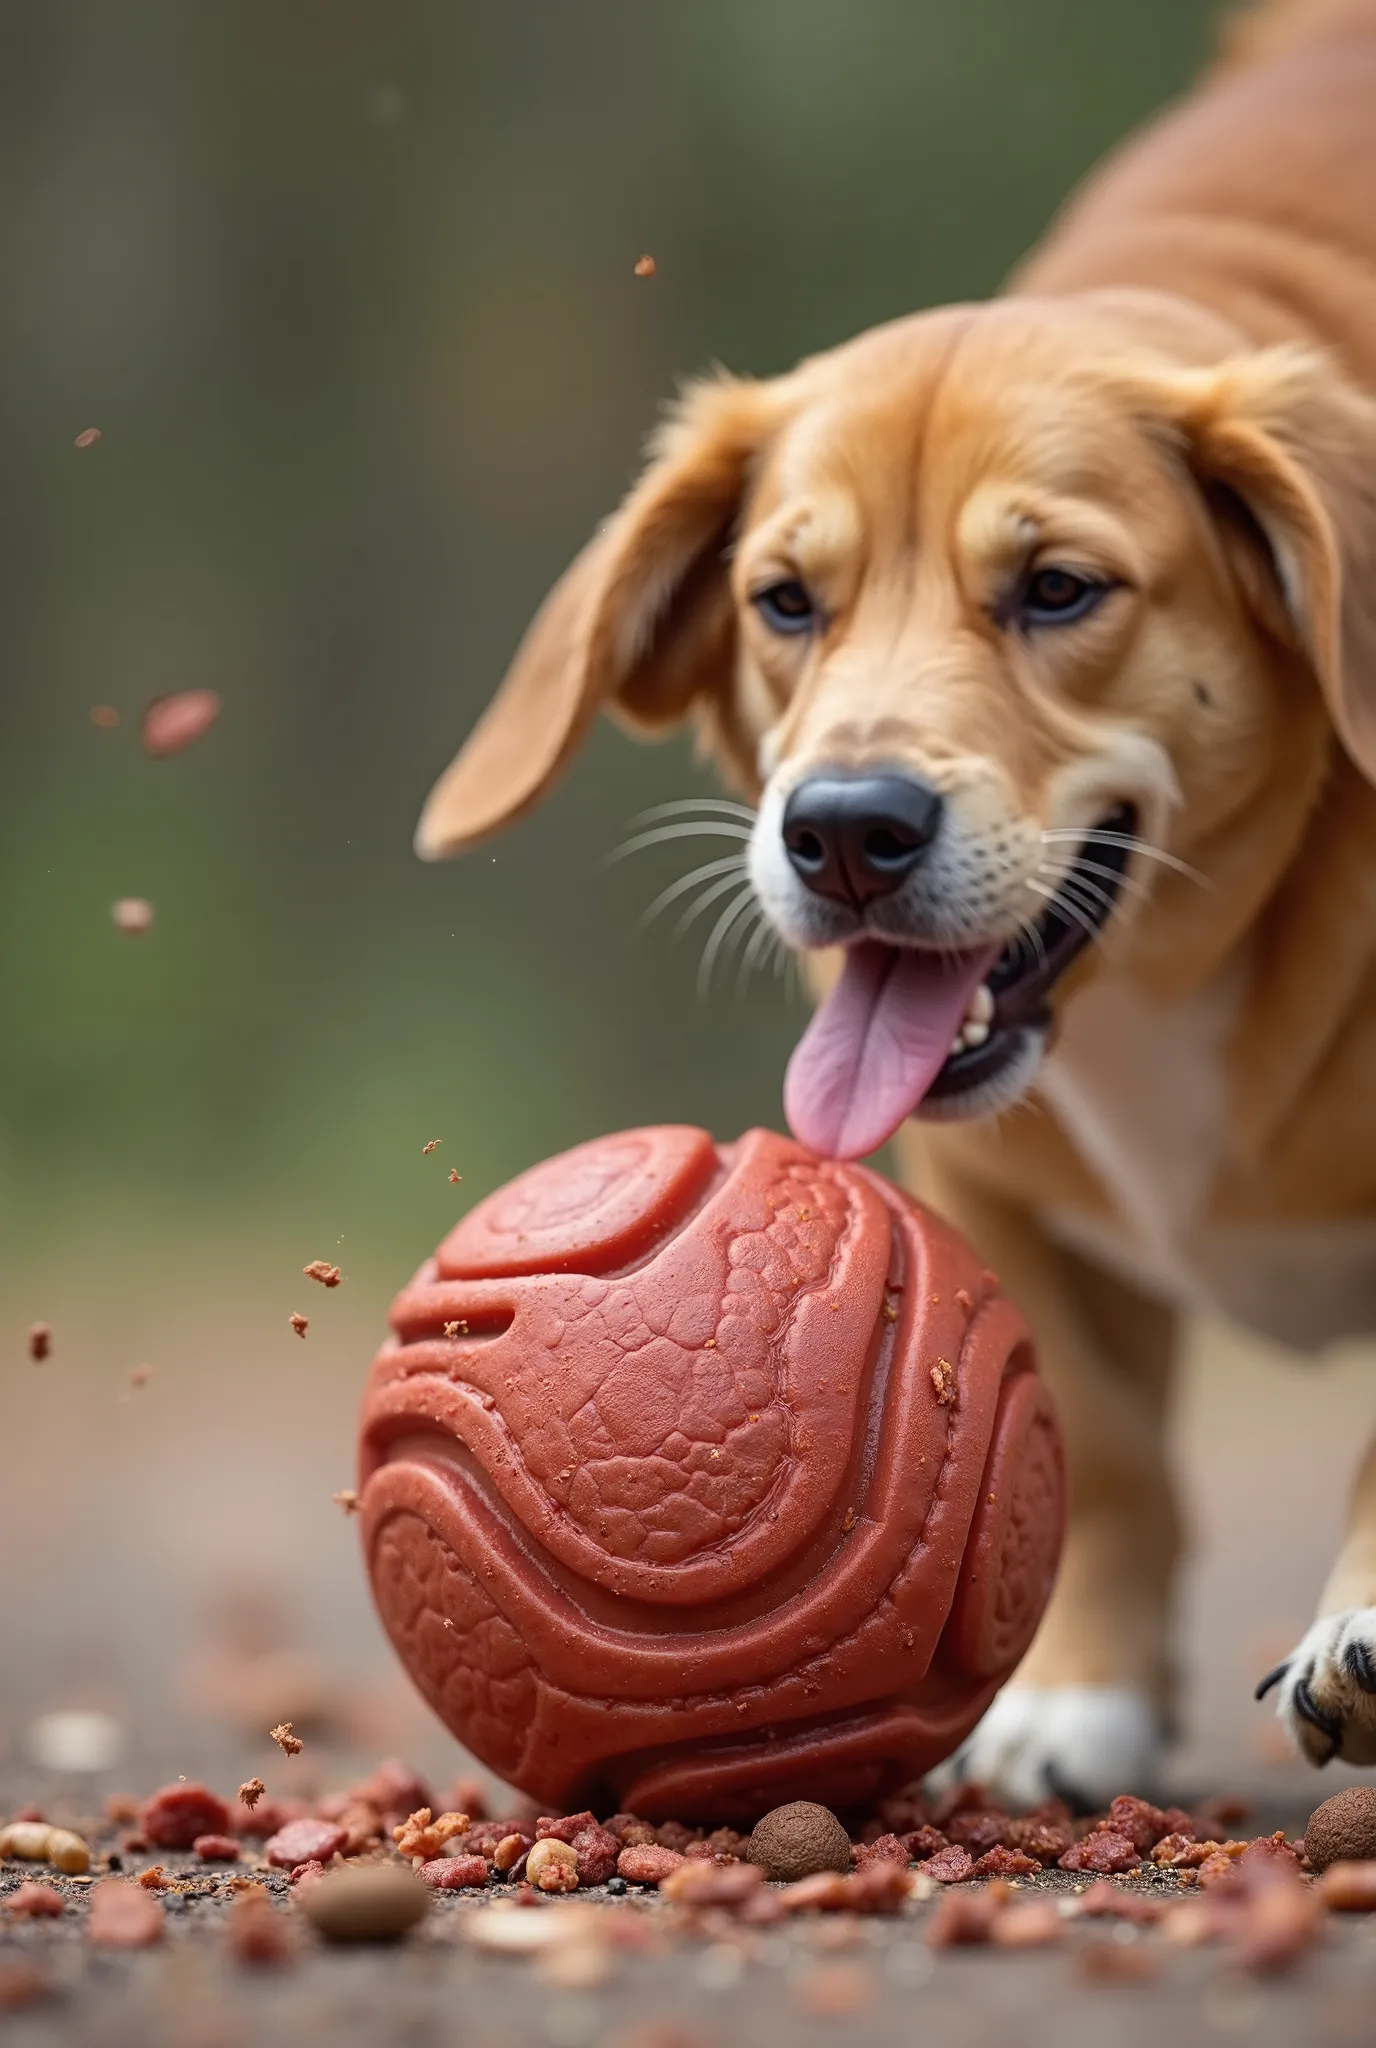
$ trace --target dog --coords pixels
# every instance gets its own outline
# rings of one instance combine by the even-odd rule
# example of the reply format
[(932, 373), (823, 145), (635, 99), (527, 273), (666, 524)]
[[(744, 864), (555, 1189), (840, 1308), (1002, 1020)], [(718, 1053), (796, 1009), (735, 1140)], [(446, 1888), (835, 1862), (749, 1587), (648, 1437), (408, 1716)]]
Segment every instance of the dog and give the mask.
[[(1201, 87), (1093, 176), (1001, 298), (902, 317), (764, 382), (723, 375), (692, 385), (653, 443), (643, 476), (545, 601), (495, 699), (423, 808), (416, 846), (429, 859), (468, 847), (534, 805), (603, 708), (643, 733), (693, 721), (729, 785), (752, 806), (748, 875), (775, 933), (816, 965), (821, 1002), (790, 1063), (784, 1102), (796, 1136), (828, 1155), (862, 1156), (894, 1137), (906, 1183), (971, 1237), (1030, 1319), (1063, 1422), (1071, 1499), (1062, 1571), (1037, 1641), (960, 1759), (965, 1772), (1027, 1804), (1067, 1788), (1087, 1803), (1152, 1783), (1171, 1708), (1170, 1596), (1180, 1540), (1161, 1431), (1179, 1318), (1205, 1306), (1304, 1349), (1376, 1327), (1376, 107), (1376, 0), (1265, 0), (1235, 28)], [(1376, 1763), (1376, 1445), (1371, 1448), (1313, 1627), (1267, 1681), (1303, 1755)]]

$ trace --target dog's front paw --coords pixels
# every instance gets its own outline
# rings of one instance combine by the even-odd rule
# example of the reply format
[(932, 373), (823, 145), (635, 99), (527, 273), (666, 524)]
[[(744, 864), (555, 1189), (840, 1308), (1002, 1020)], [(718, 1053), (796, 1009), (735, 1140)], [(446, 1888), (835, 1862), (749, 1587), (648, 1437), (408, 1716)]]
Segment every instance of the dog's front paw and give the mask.
[(975, 1781), (1011, 1807), (1032, 1807), (1054, 1794), (1084, 1812), (1099, 1809), (1120, 1793), (1146, 1793), (1155, 1784), (1161, 1737), (1158, 1714), (1144, 1695), (1130, 1687), (1086, 1686), (1041, 1687), (1011, 1684), (999, 1694), (964, 1746), (928, 1782)]
[(1291, 1656), (1261, 1681), (1255, 1696), (1261, 1700), (1273, 1687), (1279, 1687), (1277, 1712), (1301, 1752), (1318, 1767), (1337, 1757), (1358, 1765), (1376, 1764), (1376, 1607), (1365, 1607), (1323, 1617), (1313, 1625)]

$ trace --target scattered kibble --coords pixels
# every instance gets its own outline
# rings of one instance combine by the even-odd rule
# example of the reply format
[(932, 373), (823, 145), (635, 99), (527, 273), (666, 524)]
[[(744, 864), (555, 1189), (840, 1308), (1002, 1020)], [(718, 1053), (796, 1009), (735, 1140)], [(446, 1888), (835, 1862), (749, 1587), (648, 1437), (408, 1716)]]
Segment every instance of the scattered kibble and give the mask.
[(331, 1496), (332, 1500), (347, 1517), (360, 1513), (361, 1504), (360, 1497), (356, 1489), (344, 1488), (336, 1491)]
[(50, 1325), (40, 1321), (31, 1325), (28, 1333), (27, 1344), (29, 1357), (36, 1362), (42, 1362), (50, 1356), (52, 1344), (52, 1331)]
[(251, 1967), (276, 1967), (293, 1960), (296, 1946), (287, 1917), (275, 1909), (265, 1889), (256, 1885), (235, 1894), (231, 1905), (226, 1939), (229, 1952), (236, 1962)]
[(792, 1882), (820, 1871), (848, 1872), (851, 1866), (849, 1835), (835, 1815), (826, 1806), (807, 1801), (794, 1801), (771, 1810), (755, 1826), (745, 1852), (749, 1861), (763, 1869), (768, 1877)]
[(944, 1406), (952, 1405), (956, 1398), (956, 1378), (954, 1368), (949, 1360), (940, 1357), (935, 1360), (930, 1369), (930, 1376), (938, 1404)]
[(308, 1331), (309, 1321), (306, 1316), (295, 1311), (289, 1317), (289, 1323), (299, 1339), (304, 1339)]
[(321, 1259), (316, 1259), (303, 1268), (304, 1275), (315, 1280), (327, 1288), (337, 1287), (341, 1282), (341, 1272), (339, 1267)]
[(578, 1888), (577, 1855), (570, 1845), (552, 1838), (536, 1840), (528, 1853), (526, 1861), (526, 1878), (536, 1890), (548, 1893), (568, 1893)]
[(431, 1890), (412, 1873), (396, 1865), (357, 1865), (326, 1873), (299, 1897), (302, 1913), (325, 1939), (336, 1943), (389, 1942), (398, 1940), (427, 1915)]
[(1347, 1788), (1320, 1804), (1311, 1815), (1305, 1835), (1305, 1851), (1311, 1866), (1320, 1872), (1337, 1861), (1360, 1861), (1376, 1857), (1376, 1786), (1358, 1785)]
[(145, 752), (154, 758), (164, 758), (183, 751), (203, 735), (217, 721), (221, 708), (220, 696), (213, 689), (198, 688), (158, 697), (150, 702), (144, 711), (141, 728), (141, 741)]
[(451, 1169), (448, 1177), (450, 1185), (456, 1185), (462, 1182), (462, 1175), (455, 1169)]
[(60, 1917), (65, 1912), (65, 1902), (61, 1893), (53, 1885), (27, 1880), (2, 1900), (5, 1910), (16, 1918)]
[(91, 723), (101, 730), (113, 730), (120, 725), (120, 714), (115, 707), (104, 704), (96, 704), (91, 707), (89, 715)]
[(115, 1948), (140, 1948), (154, 1945), (163, 1939), (166, 1924), (164, 1909), (153, 1895), (139, 1885), (114, 1876), (99, 1883), (93, 1888), (86, 1926), (86, 1938), (94, 1945)]
[(153, 1375), (153, 1369), (147, 1365), (140, 1365), (131, 1369), (128, 1378), (128, 1383), (131, 1390), (137, 1390), (149, 1384)]
[(224, 1802), (202, 1783), (180, 1781), (162, 1786), (147, 1799), (140, 1811), (140, 1830), (147, 1841), (159, 1849), (189, 1850), (198, 1836), (209, 1833), (223, 1834), (229, 1831), (229, 1812)]
[(103, 439), (102, 430), (95, 427), (88, 427), (77, 434), (74, 439), (74, 446), (81, 451), (98, 444)]
[(153, 925), (155, 914), (152, 904), (145, 899), (129, 898), (117, 900), (112, 906), (111, 913), (112, 919), (118, 929), (125, 934), (134, 936), (146, 934)]
[(318, 1819), (304, 1818), (290, 1821), (265, 1842), (264, 1854), (269, 1864), (292, 1872), (301, 1864), (314, 1860), (323, 1864), (347, 1846), (347, 1832), (336, 1823)]
[(269, 1730), (270, 1739), (276, 1743), (286, 1756), (295, 1756), (303, 1750), (303, 1742), (294, 1734), (292, 1721), (285, 1721)]
[(650, 278), (655, 276), (657, 272), (657, 263), (655, 258), (648, 254), (643, 254), (636, 259), (633, 268), (634, 275), (639, 278)]
[(240, 1784), (238, 1798), (245, 1808), (251, 1813), (265, 1794), (266, 1788), (264, 1781), (258, 1776)]
[(422, 1147), (422, 1152), (423, 1156), (427, 1156), (440, 1146), (442, 1140), (437, 1138), (429, 1141)]

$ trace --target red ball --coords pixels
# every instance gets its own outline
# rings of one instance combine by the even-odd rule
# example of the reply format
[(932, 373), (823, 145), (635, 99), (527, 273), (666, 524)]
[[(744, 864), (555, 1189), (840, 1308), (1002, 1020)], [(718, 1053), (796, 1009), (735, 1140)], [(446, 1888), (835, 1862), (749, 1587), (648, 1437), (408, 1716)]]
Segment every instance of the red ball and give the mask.
[(1028, 1647), (1049, 1595), (1062, 1536), (1064, 1482), (1059, 1433), (1023, 1321), (963, 1239), (883, 1177), (760, 1130), (720, 1148), (699, 1129), (659, 1126), (591, 1142), (534, 1168), (475, 1207), (398, 1298), (363, 1401), (360, 1484), (364, 1546), (378, 1612), (412, 1679), (452, 1732), (495, 1772), (556, 1813), (589, 1804), (653, 1817), (744, 1818), (799, 1796), (849, 1807), (911, 1780), (957, 1748)]

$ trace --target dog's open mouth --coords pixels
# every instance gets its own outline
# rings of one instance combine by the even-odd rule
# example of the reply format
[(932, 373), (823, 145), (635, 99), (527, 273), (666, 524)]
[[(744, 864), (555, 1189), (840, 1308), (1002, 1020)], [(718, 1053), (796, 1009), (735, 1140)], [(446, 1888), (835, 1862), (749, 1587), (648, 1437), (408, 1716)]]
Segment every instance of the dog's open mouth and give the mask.
[(794, 1133), (815, 1151), (834, 1156), (857, 1157), (876, 1149), (928, 1098), (947, 1107), (988, 1088), (1050, 1022), (1048, 999), (1055, 984), (1106, 922), (1116, 903), (1131, 850), (1135, 811), (1124, 804), (1102, 819), (1083, 843), (1031, 933), (1007, 945), (951, 954), (864, 938), (848, 947), (841, 978), (819, 1009), (791, 1059), (785, 1086), (785, 1110)]

